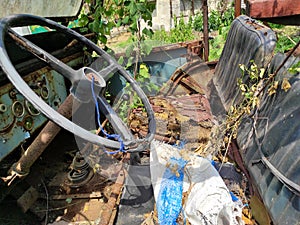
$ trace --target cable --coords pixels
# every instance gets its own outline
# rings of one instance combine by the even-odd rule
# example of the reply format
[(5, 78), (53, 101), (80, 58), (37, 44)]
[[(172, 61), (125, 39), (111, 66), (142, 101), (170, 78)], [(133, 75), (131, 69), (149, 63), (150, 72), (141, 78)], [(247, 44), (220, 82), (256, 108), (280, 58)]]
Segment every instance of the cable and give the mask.
[(120, 144), (120, 148), (116, 151), (109, 151), (105, 150), (105, 152), (112, 155), (120, 152), (127, 152), (124, 149), (124, 143), (121, 136), (118, 134), (108, 134), (103, 128), (100, 121), (100, 111), (99, 106), (96, 95), (95, 96), (94, 87), (94, 76), (92, 76), (91, 88), (92, 94), (96, 109), (97, 118), (97, 122), (99, 127), (101, 131), (105, 136), (106, 138), (111, 139), (117, 139), (117, 140)]

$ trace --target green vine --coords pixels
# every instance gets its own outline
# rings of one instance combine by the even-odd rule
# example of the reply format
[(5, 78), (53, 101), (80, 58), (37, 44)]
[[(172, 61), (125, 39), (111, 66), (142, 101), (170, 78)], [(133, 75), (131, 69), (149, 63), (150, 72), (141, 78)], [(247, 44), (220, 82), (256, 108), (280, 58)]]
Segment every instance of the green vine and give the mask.
[[(128, 82), (123, 90), (123, 94), (127, 96), (129, 96), (127, 101), (123, 101), (120, 106), (118, 112), (123, 121), (126, 122), (131, 110), (138, 109), (136, 108), (143, 109), (144, 111), (144, 106), (141, 99), (139, 97), (132, 89), (129, 83)], [(136, 80), (147, 95), (151, 95), (154, 92), (158, 92), (159, 88), (156, 84), (152, 83), (150, 79), (151, 75), (148, 68), (146, 64), (142, 63), (141, 62), (138, 66), (138, 73), (136, 77)]]
[[(79, 24), (84, 31), (88, 30), (95, 33), (98, 40), (103, 44), (107, 44), (107, 36), (110, 35), (111, 31), (114, 27), (127, 26), (129, 31), (134, 35), (138, 33), (142, 32), (144, 36), (145, 35), (151, 36), (153, 32), (148, 26), (151, 27), (152, 25), (152, 13), (155, 7), (156, 6), (148, 1), (144, 0), (112, 0), (114, 1), (106, 0), (85, 0), (85, 6), (83, 8), (79, 17)], [(141, 32), (139, 22), (143, 19), (147, 25)]]

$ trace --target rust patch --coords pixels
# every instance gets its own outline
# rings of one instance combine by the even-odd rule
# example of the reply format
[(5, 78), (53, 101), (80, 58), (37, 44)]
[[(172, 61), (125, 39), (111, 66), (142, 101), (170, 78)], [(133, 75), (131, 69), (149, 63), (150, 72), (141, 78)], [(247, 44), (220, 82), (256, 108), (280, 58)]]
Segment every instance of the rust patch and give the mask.
[[(186, 148), (195, 149), (200, 145), (206, 144), (209, 138), (212, 125), (211, 119), (212, 119), (209, 103), (205, 96), (201, 94), (196, 94), (188, 96), (169, 96), (165, 97), (159, 96), (150, 98), (150, 102), (154, 111), (157, 124), (155, 139), (169, 143), (174, 143), (178, 140), (184, 141), (186, 144)], [(140, 135), (144, 136), (147, 132), (148, 128), (146, 113), (141, 110), (136, 109), (129, 115), (129, 123), (132, 130)]]

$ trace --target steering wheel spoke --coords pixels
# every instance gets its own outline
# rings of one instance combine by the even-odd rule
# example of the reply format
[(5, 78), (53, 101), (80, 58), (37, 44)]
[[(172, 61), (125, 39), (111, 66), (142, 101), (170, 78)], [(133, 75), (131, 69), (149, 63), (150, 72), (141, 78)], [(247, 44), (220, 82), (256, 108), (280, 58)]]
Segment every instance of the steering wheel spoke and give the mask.
[(76, 78), (77, 73), (72, 68), (65, 64), (55, 57), (42, 49), (27, 39), (17, 33), (12, 29), (8, 27), (8, 32), (11, 38), (18, 44), (33, 54), (38, 58), (46, 63), (58, 72), (62, 74), (62, 75), (73, 83)]
[(75, 70), (55, 57), (44, 50), (27, 39), (23, 37), (14, 31), (9, 27), (8, 32), (12, 39), (16, 41), (20, 45), (28, 51), (35, 55), (38, 58), (46, 63), (51, 67), (70, 81), (72, 85), (70, 90), (74, 97), (76, 97), (79, 101), (83, 102), (87, 102), (91, 99), (90, 86), (92, 76), (95, 78), (95, 85), (98, 87), (97, 90), (106, 86), (105, 80), (103, 78), (100, 74), (91, 68), (85, 67), (78, 69), (80, 70)]
[[(92, 63), (90, 67), (97, 71), (99, 75), (101, 75), (104, 79), (106, 81), (116, 72), (120, 69), (120, 65), (116, 64), (112, 61), (104, 61), (101, 57), (99, 58), (98, 58)], [(109, 65), (104, 65), (107, 64)]]

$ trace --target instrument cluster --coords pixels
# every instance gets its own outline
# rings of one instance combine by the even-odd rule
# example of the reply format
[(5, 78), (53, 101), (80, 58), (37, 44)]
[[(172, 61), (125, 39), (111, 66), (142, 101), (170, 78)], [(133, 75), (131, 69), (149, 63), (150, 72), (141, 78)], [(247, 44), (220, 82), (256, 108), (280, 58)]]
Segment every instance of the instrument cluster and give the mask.
[[(7, 155), (33, 134), (33, 132), (43, 125), (48, 119), (26, 99), (25, 99), (11, 83), (8, 83), (0, 88), (0, 161)], [(57, 109), (67, 96), (64, 78), (59, 74), (54, 71), (47, 68), (42, 69), (31, 73), (24, 77), (24, 80), (35, 93), (52, 107)]]

